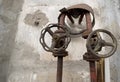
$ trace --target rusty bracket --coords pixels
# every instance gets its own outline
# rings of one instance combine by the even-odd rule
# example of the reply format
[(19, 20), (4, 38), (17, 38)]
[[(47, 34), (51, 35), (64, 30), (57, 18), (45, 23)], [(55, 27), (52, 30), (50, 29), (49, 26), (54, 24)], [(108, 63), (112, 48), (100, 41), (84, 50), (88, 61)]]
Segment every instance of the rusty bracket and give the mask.
[(87, 52), (83, 55), (83, 59), (89, 62), (92, 61), (99, 61), (101, 59), (99, 57), (95, 56), (89, 52)]
[[(72, 23), (74, 23), (73, 17), (76, 18), (80, 17), (78, 22), (80, 25), (82, 21), (84, 16), (86, 17), (86, 28), (82, 30), (77, 33), (73, 33), (72, 30), (71, 30), (67, 27), (66, 27), (71, 35), (75, 35), (82, 34), (82, 37), (86, 39), (88, 35), (89, 35), (92, 30), (93, 26), (94, 28), (95, 20), (94, 13), (92, 9), (89, 5), (85, 4), (76, 4), (78, 5), (69, 6), (71, 7), (61, 9), (60, 11), (61, 13), (58, 18), (58, 24), (62, 25), (66, 25), (65, 21), (65, 17), (67, 16), (71, 22)], [(93, 18), (92, 22), (91, 20), (91, 17), (90, 12), (92, 14)]]

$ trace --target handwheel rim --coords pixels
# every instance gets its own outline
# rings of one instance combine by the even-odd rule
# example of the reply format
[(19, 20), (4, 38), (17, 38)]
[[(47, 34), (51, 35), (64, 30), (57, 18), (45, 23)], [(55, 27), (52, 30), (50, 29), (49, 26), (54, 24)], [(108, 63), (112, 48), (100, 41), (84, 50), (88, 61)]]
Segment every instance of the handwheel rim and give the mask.
[[(39, 37), (39, 41), (44, 49), (49, 52), (56, 52), (66, 49), (68, 45), (69, 44), (71, 39), (67, 30), (60, 25), (56, 24), (50, 24), (45, 28), (43, 30), (42, 28), (40, 39)], [(46, 44), (45, 39), (45, 35), (47, 32), (47, 30), (45, 29), (49, 29), (53, 27), (59, 28), (58, 27), (64, 30), (66, 34), (67, 38), (64, 39), (68, 41), (63, 45), (63, 46), (59, 48), (55, 48), (53, 49)]]
[[(86, 46), (88, 50), (89, 51), (94, 55), (101, 58), (106, 58), (112, 56), (115, 52), (117, 48), (117, 41), (113, 34), (110, 32), (106, 30), (102, 29), (98, 29), (94, 31), (90, 33), (90, 34), (87, 39), (87, 43)], [(109, 53), (103, 55), (101, 54), (96, 53), (91, 47), (90, 42), (89, 42), (91, 38), (93, 35), (94, 34), (98, 32), (103, 32), (110, 36), (111, 37), (114, 44), (114, 48), (113, 46), (111, 50)]]

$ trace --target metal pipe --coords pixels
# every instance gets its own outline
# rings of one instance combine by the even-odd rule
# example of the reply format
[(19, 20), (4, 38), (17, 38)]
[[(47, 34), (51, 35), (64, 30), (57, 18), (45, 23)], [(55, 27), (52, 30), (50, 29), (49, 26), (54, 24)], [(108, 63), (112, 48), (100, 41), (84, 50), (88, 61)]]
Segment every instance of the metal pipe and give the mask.
[(91, 32), (92, 30), (92, 26), (91, 19), (90, 12), (89, 12), (85, 14), (86, 18), (86, 23), (88, 31)]
[(97, 82), (97, 81), (96, 68), (95, 61), (91, 61), (89, 62), (90, 68), (90, 72), (91, 82)]
[(100, 82), (105, 82), (105, 63), (104, 58), (102, 58), (98, 61), (97, 62), (97, 81)]
[(62, 82), (62, 76), (63, 64), (63, 56), (58, 56), (57, 65), (57, 82)]

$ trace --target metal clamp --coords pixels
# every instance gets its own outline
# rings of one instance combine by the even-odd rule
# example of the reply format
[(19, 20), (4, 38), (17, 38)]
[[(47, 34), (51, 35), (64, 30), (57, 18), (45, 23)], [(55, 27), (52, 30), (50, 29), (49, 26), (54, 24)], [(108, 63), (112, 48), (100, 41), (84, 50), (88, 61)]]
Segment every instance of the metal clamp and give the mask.
[[(95, 23), (95, 19), (93, 10), (92, 9), (89, 5), (85, 4), (76, 4), (78, 5), (74, 5), (70, 7), (61, 9), (60, 11), (61, 13), (58, 18), (58, 23), (61, 25), (66, 25), (65, 21), (65, 17), (67, 16), (71, 22), (72, 23), (74, 23), (74, 21), (72, 17), (77, 18), (80, 16), (78, 23), (79, 22), (80, 25), (82, 21), (85, 14), (86, 20), (86, 24), (87, 22), (86, 26), (88, 27), (78, 32), (73, 32), (70, 28), (73, 28), (71, 27), (69, 28), (67, 25), (66, 27), (71, 35), (75, 35), (82, 34), (83, 37), (86, 38), (87, 38), (88, 34), (92, 31), (92, 27), (93, 27)], [(92, 22), (91, 23), (91, 18), (90, 13), (91, 13), (93, 18)]]

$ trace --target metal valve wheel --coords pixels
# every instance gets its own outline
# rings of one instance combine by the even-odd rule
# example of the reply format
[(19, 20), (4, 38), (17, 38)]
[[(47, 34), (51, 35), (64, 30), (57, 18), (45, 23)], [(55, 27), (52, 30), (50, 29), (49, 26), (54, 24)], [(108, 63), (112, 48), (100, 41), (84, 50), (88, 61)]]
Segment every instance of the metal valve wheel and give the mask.
[[(101, 58), (105, 58), (109, 57), (114, 54), (117, 48), (117, 41), (113, 34), (110, 32), (106, 30), (101, 29), (97, 29), (99, 30), (96, 30), (90, 33), (90, 34), (87, 39), (87, 45), (86, 43), (87, 50), (93, 54), (94, 55)], [(103, 33), (104, 33), (108, 35), (109, 35), (110, 39), (111, 37), (112, 42), (109, 42), (102, 39), (100, 35), (98, 34)], [(104, 54), (98, 54), (100, 53), (97, 53), (101, 51), (103, 47), (107, 47), (105, 46), (110, 47), (111, 47), (111, 50), (108, 52)], [(95, 38), (93, 43), (95, 44), (95, 45), (94, 49), (92, 45), (91, 46), (91, 41), (94, 35), (98, 35), (100, 36), (97, 36), (96, 40)]]
[[(62, 50), (65, 50), (70, 42), (71, 39), (67, 30), (60, 25), (56, 24), (49, 24), (48, 26), (41, 31), (41, 35), (39, 40), (42, 46), (46, 51), (51, 52), (58, 52)], [(48, 46), (49, 42), (48, 45), (45, 41), (45, 35), (48, 33), (52, 38), (52, 42), (51, 46)], [(59, 43), (63, 45), (60, 45), (56, 47), (57, 42), (59, 45)], [(51, 30), (53, 29), (58, 29), (56, 30)]]

